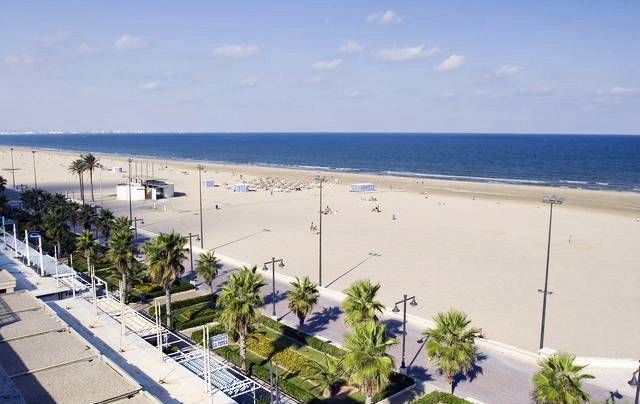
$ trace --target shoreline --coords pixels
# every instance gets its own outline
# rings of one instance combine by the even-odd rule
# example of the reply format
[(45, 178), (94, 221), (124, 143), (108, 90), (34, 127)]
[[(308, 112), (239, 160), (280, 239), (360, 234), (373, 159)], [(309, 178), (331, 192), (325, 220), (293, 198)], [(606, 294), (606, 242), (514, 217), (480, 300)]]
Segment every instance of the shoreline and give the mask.
[(12, 147), (16, 150), (25, 151), (37, 150), (71, 156), (78, 156), (83, 153), (92, 153), (98, 156), (104, 156), (114, 160), (132, 158), (156, 163), (169, 162), (182, 167), (195, 169), (198, 164), (203, 164), (219, 170), (245, 171), (255, 175), (263, 175), (267, 173), (288, 178), (299, 178), (301, 174), (308, 173), (310, 178), (320, 175), (353, 182), (367, 181), (376, 183), (376, 192), (384, 191), (378, 184), (384, 185), (387, 190), (416, 192), (421, 193), (430, 192), (457, 195), (475, 195), (498, 199), (502, 198), (538, 202), (546, 194), (560, 194), (565, 197), (567, 202), (581, 207), (593, 209), (620, 210), (633, 215), (640, 214), (640, 191), (625, 189), (596, 189), (555, 185), (542, 181), (538, 184), (528, 180), (506, 180), (502, 182), (492, 179), (474, 181), (466, 177), (456, 177), (466, 179), (440, 178), (436, 175), (420, 174), (410, 175), (356, 171), (349, 169), (336, 169), (321, 167), (242, 163), (134, 154), (127, 154), (89, 150), (71, 150), (55, 148), (0, 145), (0, 149), (8, 149)]
[[(389, 308), (404, 292), (419, 295), (420, 305), (412, 310), (414, 315), (426, 319), (452, 307), (464, 311), (491, 339), (534, 352), (538, 345), (541, 297), (537, 291), (544, 283), (550, 208), (541, 201), (543, 194), (558, 193), (567, 201), (554, 210), (551, 249), (550, 287), (553, 292), (547, 315), (547, 347), (590, 357), (637, 357), (639, 348), (629, 339), (613, 338), (610, 329), (621, 335), (640, 334), (640, 324), (629, 320), (628, 309), (640, 303), (634, 284), (640, 280), (637, 270), (640, 217), (640, 195), (633, 193), (553, 188), (549, 187), (438, 180), (353, 173), (328, 173), (324, 171), (137, 157), (137, 177), (143, 178), (154, 169), (154, 177), (175, 183), (176, 196), (158, 201), (134, 201), (132, 214), (144, 220), (143, 230), (159, 232), (199, 233), (203, 218), (203, 247), (228, 257), (257, 265), (273, 255), (287, 260), (287, 267), (279, 271), (291, 276), (306, 276), (318, 281), (318, 235), (309, 229), (318, 221), (318, 185), (313, 181), (316, 174), (329, 177), (323, 189), (323, 206), (330, 206), (333, 213), (323, 217), (323, 286), (340, 292), (359, 279), (368, 278), (383, 285), (378, 299)], [(81, 154), (77, 151), (62, 151), (40, 148), (36, 156), (38, 188), (78, 196), (78, 176), (68, 172), (69, 164)], [(129, 215), (128, 202), (116, 199), (115, 186), (126, 181), (127, 173), (115, 173), (106, 167), (127, 167), (126, 156), (97, 152), (105, 169), (94, 173), (95, 201), (119, 215)], [(34, 185), (31, 148), (15, 147), (16, 184)], [(197, 164), (206, 164), (201, 179), (214, 179), (216, 187), (202, 189), (202, 217), (199, 213), (199, 186)], [(373, 182), (378, 190), (367, 194), (350, 192), (350, 183)], [(233, 184), (241, 182), (257, 185), (256, 192), (233, 192)], [(0, 155), (6, 168), (9, 155), (8, 147), (0, 147)]]

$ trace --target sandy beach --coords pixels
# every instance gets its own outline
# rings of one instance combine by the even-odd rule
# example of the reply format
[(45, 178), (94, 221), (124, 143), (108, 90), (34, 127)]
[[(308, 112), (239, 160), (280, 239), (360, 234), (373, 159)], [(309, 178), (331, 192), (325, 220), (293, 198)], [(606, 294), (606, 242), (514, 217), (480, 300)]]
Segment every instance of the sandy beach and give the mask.
[[(485, 183), (449, 181), (206, 163), (203, 179), (212, 177), (218, 186), (203, 189), (204, 246), (240, 260), (260, 264), (274, 256), (285, 260), (284, 272), (291, 276), (308, 275), (315, 281), (318, 276), (318, 235), (309, 229), (312, 222), (317, 224), (319, 191), (313, 179), (317, 175), (325, 175), (324, 204), (334, 212), (323, 216), (323, 285), (340, 291), (362, 277), (381, 283), (380, 300), (389, 307), (405, 293), (416, 295), (419, 303), (410, 313), (426, 318), (451, 306), (466, 312), (487, 337), (533, 351), (538, 349), (542, 296), (538, 291), (544, 284), (549, 206), (541, 202), (542, 195), (557, 194), (566, 198), (565, 204), (554, 208), (549, 285), (552, 292), (548, 304), (545, 347), (570, 351), (582, 356), (628, 358), (640, 357), (638, 309), (640, 305), (640, 194), (631, 193)], [(179, 196), (160, 201), (133, 202), (134, 216), (145, 218), (142, 227), (154, 232), (175, 230), (184, 234), (200, 232), (197, 162), (138, 159), (138, 174), (151, 175), (174, 183)], [(78, 153), (39, 150), (36, 154), (37, 186), (52, 191), (79, 195), (78, 179), (66, 169)], [(128, 202), (115, 200), (115, 185), (125, 181), (124, 175), (102, 170), (94, 174), (95, 199), (120, 215), (128, 215)], [(14, 149), (16, 184), (33, 185), (32, 149)], [(234, 183), (266, 181), (275, 177), (284, 185), (302, 185), (302, 191), (261, 189), (247, 193), (233, 193)], [(1, 147), (2, 175), (11, 187), (9, 147)], [(97, 154), (105, 167), (128, 167), (124, 157)], [(373, 182), (378, 189), (373, 193), (351, 193), (350, 183)], [(381, 213), (371, 211), (379, 205)]]

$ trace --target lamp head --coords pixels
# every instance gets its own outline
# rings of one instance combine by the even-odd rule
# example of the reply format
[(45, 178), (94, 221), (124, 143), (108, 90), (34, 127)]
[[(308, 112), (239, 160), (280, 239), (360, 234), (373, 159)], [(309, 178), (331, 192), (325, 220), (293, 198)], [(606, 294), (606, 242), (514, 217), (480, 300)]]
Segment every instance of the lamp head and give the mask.
[(265, 271), (268, 271), (268, 268), (266, 263), (264, 264), (262, 269)]
[(280, 269), (281, 268), (284, 268), (285, 266), (284, 262), (282, 259), (279, 264)]
[(397, 303), (392, 310), (394, 313), (398, 313), (400, 311), (397, 305)]
[(410, 303), (410, 305), (415, 307), (416, 305), (417, 307), (417, 301), (416, 303), (415, 297), (413, 298), (412, 299)]

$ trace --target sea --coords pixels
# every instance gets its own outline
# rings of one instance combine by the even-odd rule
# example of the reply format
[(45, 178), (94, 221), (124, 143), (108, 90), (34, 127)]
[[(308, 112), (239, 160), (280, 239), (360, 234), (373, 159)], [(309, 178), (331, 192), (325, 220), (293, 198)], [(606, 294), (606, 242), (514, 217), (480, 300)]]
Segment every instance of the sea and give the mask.
[(341, 172), (365, 173), (467, 181), (544, 185), (560, 187), (615, 190), (640, 192), (640, 136), (620, 135), (483, 134), (394, 133), (136, 133), (99, 134), (93, 133), (59, 134), (0, 134), (0, 144), (68, 151), (110, 153), (125, 156), (155, 157), (168, 159), (219, 162)]

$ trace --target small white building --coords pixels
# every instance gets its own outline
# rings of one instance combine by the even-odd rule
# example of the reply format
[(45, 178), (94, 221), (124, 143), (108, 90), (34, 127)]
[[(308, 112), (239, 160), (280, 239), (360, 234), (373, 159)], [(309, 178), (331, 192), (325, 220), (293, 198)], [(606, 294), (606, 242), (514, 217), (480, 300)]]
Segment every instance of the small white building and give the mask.
[(147, 199), (158, 200), (158, 199), (169, 198), (174, 196), (174, 185), (175, 184), (159, 180), (147, 180), (143, 182), (144, 187), (145, 185), (146, 191)]
[(112, 167), (111, 171), (116, 174), (119, 174), (124, 172), (124, 169), (121, 167)]
[(145, 188), (143, 185), (135, 183), (128, 184), (127, 182), (123, 184), (118, 184), (116, 187), (116, 196), (118, 200), (129, 200), (129, 190), (131, 190), (131, 201), (140, 201), (146, 199), (146, 195)]
[(355, 184), (351, 184), (351, 192), (374, 192), (375, 190), (375, 185), (372, 183), (357, 183)]
[(202, 180), (202, 187), (205, 188), (213, 188), (215, 187), (215, 183), (214, 179), (206, 179)]
[(244, 193), (245, 192), (249, 192), (249, 185), (244, 183), (238, 183), (234, 185), (234, 192), (240, 192)]

